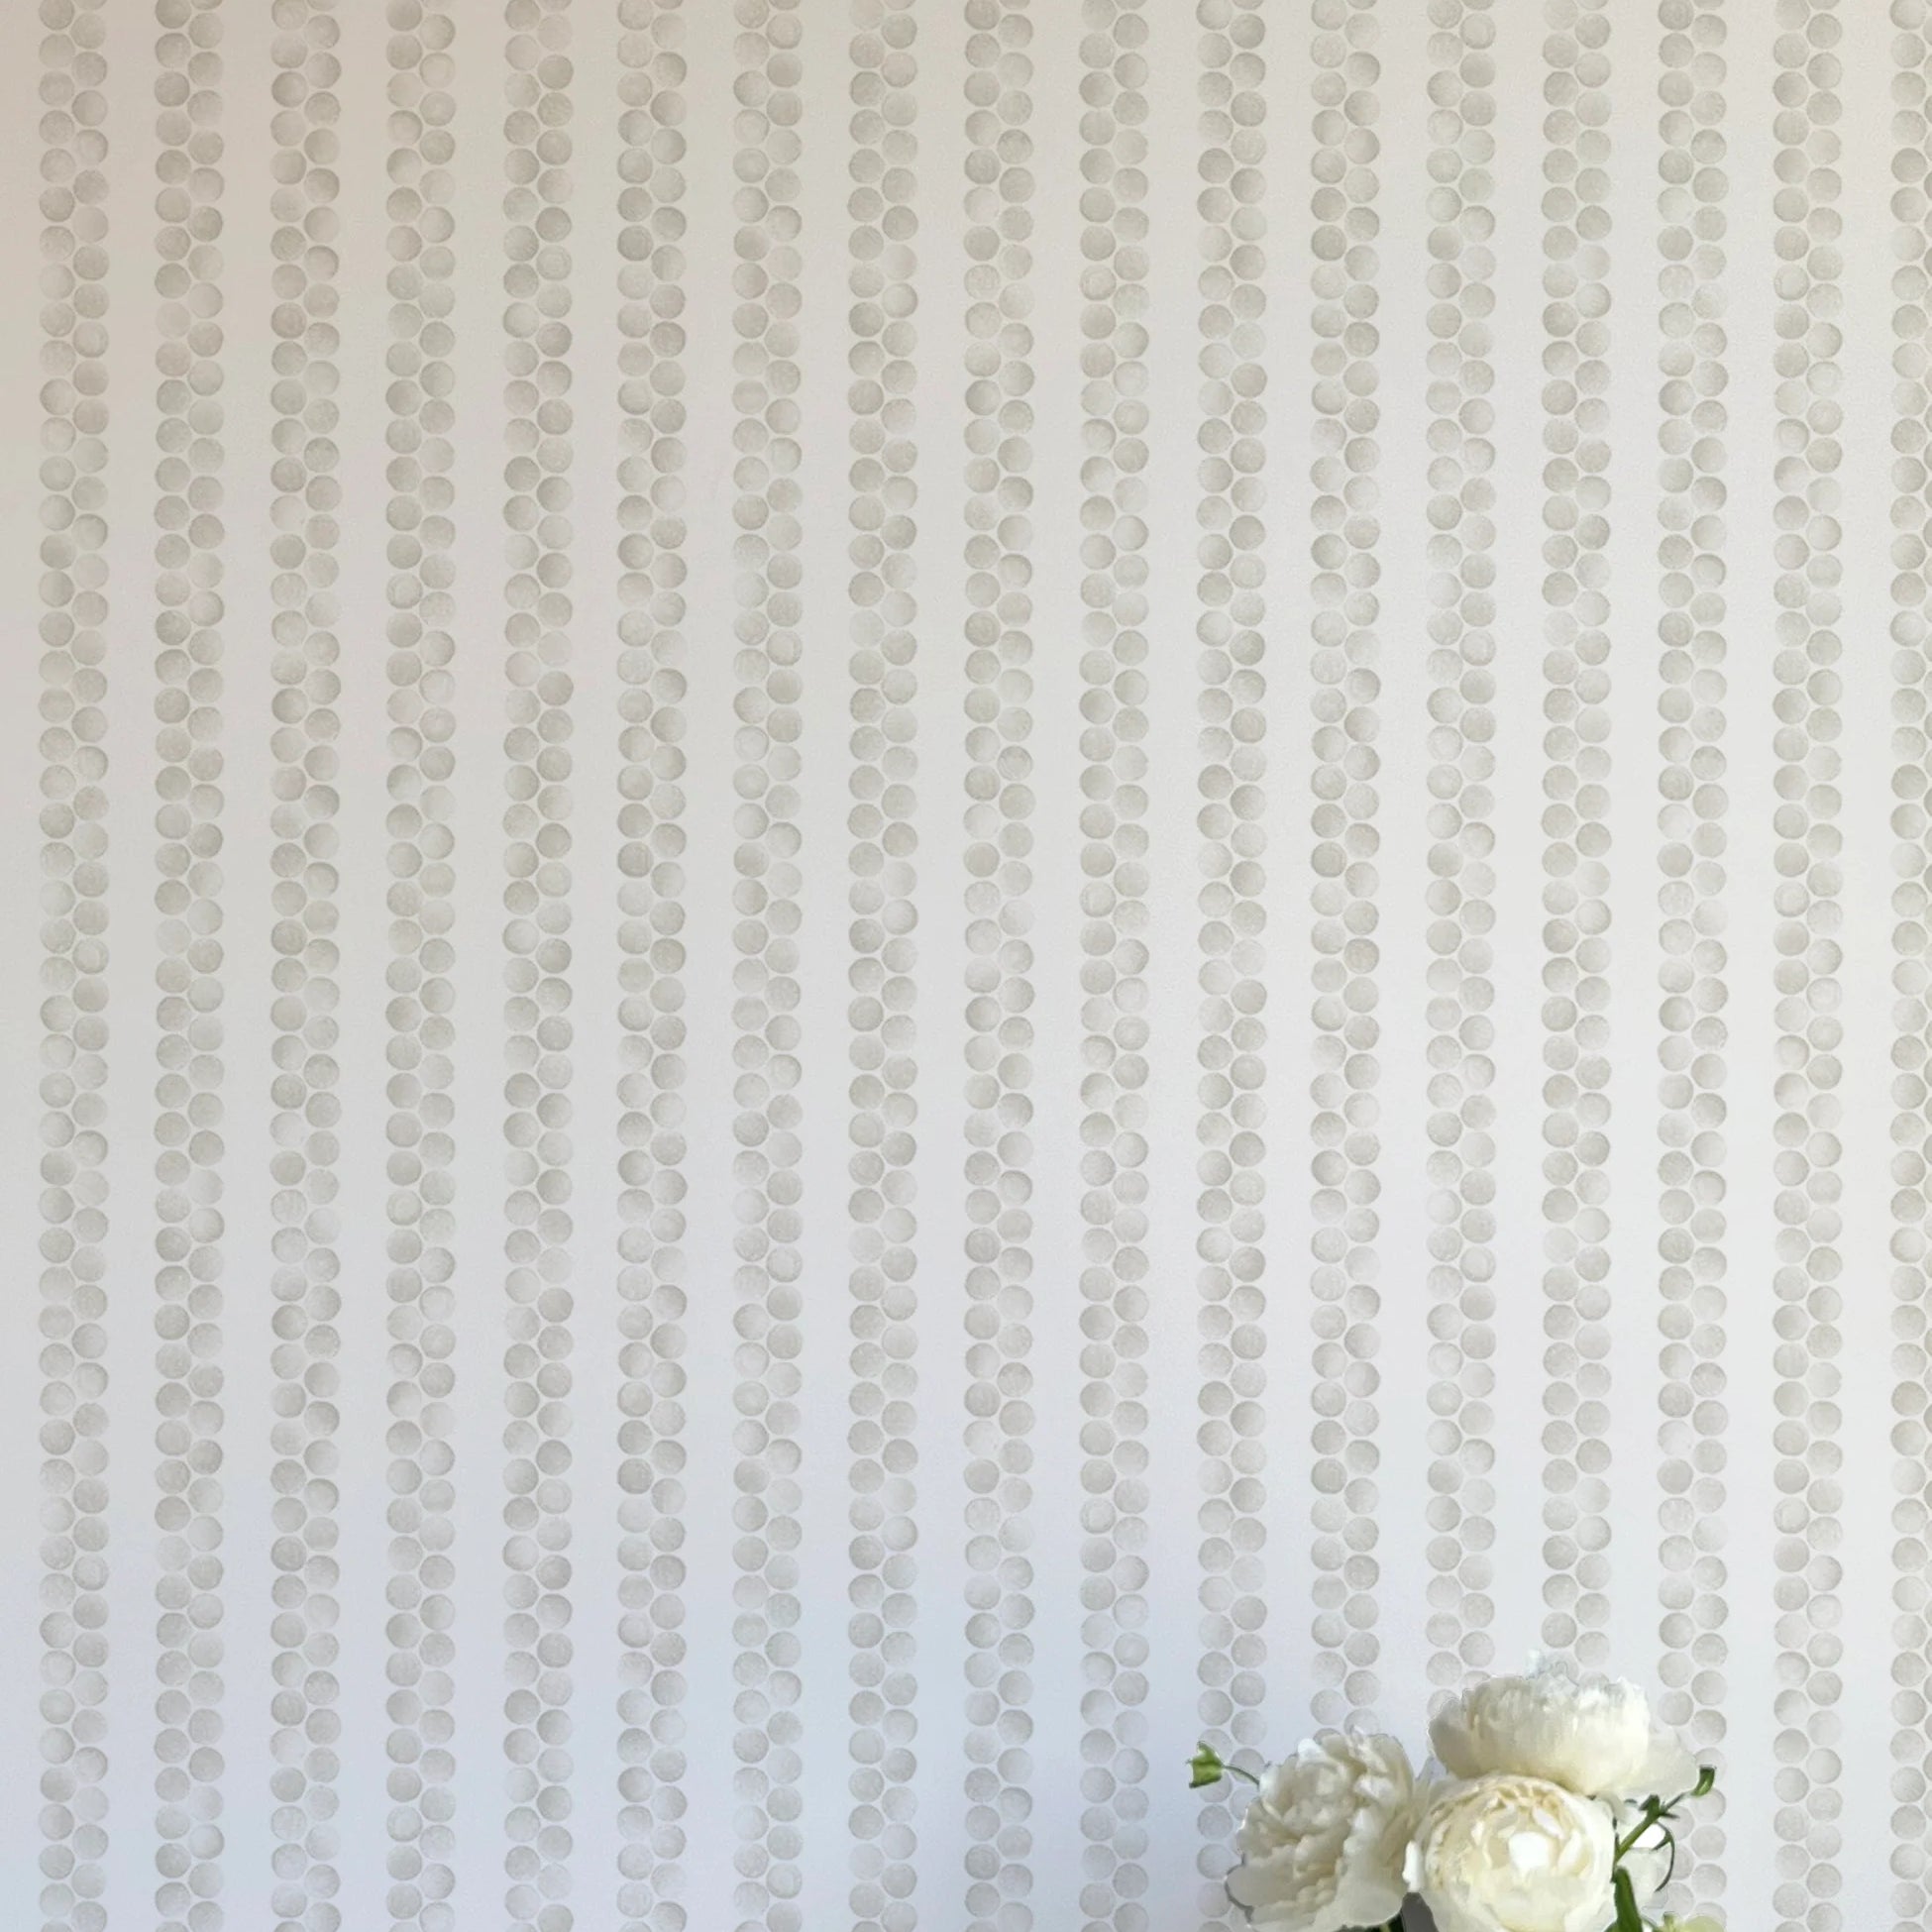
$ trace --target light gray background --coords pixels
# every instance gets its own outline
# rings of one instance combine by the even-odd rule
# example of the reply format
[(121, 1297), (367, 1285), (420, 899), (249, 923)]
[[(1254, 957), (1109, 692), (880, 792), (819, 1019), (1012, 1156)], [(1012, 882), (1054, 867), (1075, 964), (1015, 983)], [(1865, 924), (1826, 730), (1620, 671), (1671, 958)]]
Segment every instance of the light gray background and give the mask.
[(1318, 1722), (1375, 1718), (1418, 1741), (1432, 1694), (1543, 1643), (1643, 1678), (1726, 1773), (1685, 1888), (1744, 1926), (1921, 1923), (1925, 1904), (1926, 912), (1926, 10), (1918, 0), (915, 0), (262, 5), (13, 0), (0, 78), (12, 299), (0, 305), (4, 619), (0, 1227), (14, 1318), (0, 1362), (4, 1896), (49, 1926), (1119, 1927), (1215, 1924), (1230, 1811), (1183, 1789), (1196, 1737), (1268, 1758)]

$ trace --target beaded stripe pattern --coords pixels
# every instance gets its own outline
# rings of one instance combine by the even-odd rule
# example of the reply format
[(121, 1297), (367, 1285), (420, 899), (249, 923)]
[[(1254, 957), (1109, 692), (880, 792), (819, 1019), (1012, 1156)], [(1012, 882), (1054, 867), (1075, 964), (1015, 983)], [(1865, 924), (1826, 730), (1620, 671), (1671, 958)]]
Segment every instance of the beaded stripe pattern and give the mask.
[(157, 10), (158, 266), (156, 601), (157, 1058), (155, 1138), (156, 1529), (156, 1914), (162, 1932), (187, 1932), (202, 1899), (218, 1897), (222, 1882), (224, 1584), (223, 1401), (223, 1045), (224, 570), (223, 12), (164, 0)]
[(574, 809), (572, 266), (574, 77), (570, 0), (511, 0), (505, 12), (503, 311), (506, 431), (504, 626), (506, 704), (502, 757), (505, 1219), (505, 1423), (502, 1435), (505, 1691), (504, 1915), (516, 1932), (568, 1932), (572, 1925), (573, 1697), (574, 1286), (572, 948)]
[(454, 1932), (454, 1422), (455, 1278), (454, 936), (454, 28), (451, 16), (412, 0), (388, 0), (389, 308), (387, 452), (388, 840), (387, 1086), (389, 1465), (388, 1685), (389, 1913), (395, 1932)]
[(1376, 1624), (1378, 1465), (1377, 1274), (1380, 1040), (1378, 924), (1380, 647), (1377, 550), (1380, 538), (1378, 348), (1380, 60), (1374, 0), (1315, 0), (1312, 8), (1314, 441), (1311, 563), (1313, 1023), (1312, 1303), (1315, 1424), (1313, 1430), (1314, 1715), (1320, 1724), (1371, 1723), (1380, 1688)]
[(1775, 1261), (1774, 1595), (1778, 1660), (1776, 1837), (1787, 1848), (1771, 1897), (1781, 1932), (1812, 1926), (1838, 1896), (1844, 1879), (1836, 1782), (1844, 1740), (1839, 1715), (1843, 1566), (1840, 1558), (1842, 1282), (1841, 1153), (1843, 852), (1841, 779), (1841, 469), (1843, 454), (1841, 139), (1842, 24), (1835, 4), (1784, 0), (1773, 45), (1774, 228), (1774, 630), (1773, 770), (1775, 1063), (1773, 1099)]
[(1494, 960), (1496, 658), (1494, 288), (1495, 19), (1488, 0), (1456, 0), (1434, 10), (1429, 86), (1428, 445), (1429, 681), (1427, 919), (1429, 1315), (1428, 1677), (1435, 1701), (1495, 1665), (1493, 1639), (1495, 1251)]
[(108, 953), (106, 557), (108, 190), (106, 14), (102, 0), (41, 0), (40, 397), (40, 891), (39, 1202), (40, 1481), (40, 1907), (44, 1932), (104, 1932), (107, 1850), (108, 1509), (106, 1330)]
[(733, 449), (734, 719), (733, 1057), (736, 1343), (734, 1556), (738, 1568), (733, 1716), (740, 1882), (733, 1897), (745, 1932), (800, 1932), (802, 1776), (800, 1587), (803, 1110), (800, 1101), (800, 751), (803, 643), (800, 404), (802, 13), (797, 0), (734, 0), (736, 83)]
[(272, 681), (272, 966), (273, 1388), (273, 1774), (274, 1880), (270, 1902), (279, 1928), (294, 1932), (334, 1909), (341, 1843), (336, 1821), (342, 1766), (339, 1612), (340, 1238), (339, 887), (339, 548), (338, 260), (338, 19), (320, 0), (274, 0), (271, 216), (273, 227)]
[(519, 1932), (568, 1932), (572, 1912), (572, 1697), (577, 1645), (572, 1632), (572, 538), (570, 305), (572, 71), (569, 0), (512, 0), (504, 13), (504, 673), (510, 687), (502, 745), (504, 1104), (504, 1915)]
[[(1197, 697), (1200, 853), (1197, 1082), (1197, 1253), (1200, 1483), (1198, 1718), (1204, 1740), (1252, 1774), (1262, 1770), (1266, 1695), (1266, 1100), (1267, 681), (1265, 664), (1266, 569), (1266, 21), (1262, 0), (1198, 0), (1199, 372)], [(1199, 1921), (1206, 1928), (1239, 1923), (1223, 1885), (1236, 1814), (1227, 1780), (1204, 1791), (1198, 1822)]]
[[(1727, 1001), (1726, 525), (1726, 138), (1723, 132), (1726, 25), (1721, 0), (1669, 0), (1660, 8), (1659, 360), (1660, 847), (1660, 1233), (1661, 1682), (1660, 1714), (1706, 1763), (1721, 1764), (1727, 1725), (1724, 1534), (1728, 1430), (1725, 1311)], [(1722, 1896), (1725, 1793), (1719, 1786), (1684, 1833), (1671, 1910), (1698, 1910)]]
[(1607, 0), (1546, 0), (1544, 55), (1544, 969), (1545, 1395), (1543, 1645), (1592, 1668), (1606, 1665), (1609, 1565), (1609, 305), (1610, 21)]
[(966, 1924), (969, 1932), (1029, 1932), (1032, 1696), (1032, 1366), (1030, 1361), (1033, 1023), (1031, 659), (1032, 353), (1032, 21), (1024, 0), (966, 0), (966, 666), (967, 1221), (967, 1621)]
[(1926, 1802), (1932, 1781), (1932, 1704), (1928, 1703), (1928, 1652), (1932, 1650), (1932, 1591), (1927, 1549), (1932, 1522), (1924, 1470), (1932, 1443), (1932, 8), (1923, 0), (1892, 0), (1892, 214), (1897, 224), (1894, 307), (1892, 614), (1893, 885), (1892, 1206), (1893, 1543), (1891, 1903), (1898, 1932), (1917, 1925), (1932, 1906), (1928, 1860), (1932, 1837)]
[(688, 1307), (684, 1161), (687, 1143), (685, 981), (686, 576), (688, 408), (685, 398), (686, 17), (680, 0), (620, 0), (618, 53), (619, 545), (618, 1014), (619, 1025), (618, 1464), (620, 1839), (617, 1905), (623, 1932), (653, 1932), (675, 1924), (683, 1877), (686, 1750), (685, 1369)]
[(1081, 1909), (1088, 1932), (1136, 1932), (1144, 1922), (1146, 1778), (1147, 1547), (1147, 1143), (1148, 1015), (1147, 653), (1147, 19), (1136, 0), (1084, 0), (1081, 83), (1082, 576), (1081, 1078), (1081, 1532), (1083, 1838)]
[(911, 1932), (915, 1922), (917, 1363), (916, 1212), (917, 725), (916, 461), (917, 16), (912, 0), (852, 0), (849, 86), (850, 424), (848, 891), (849, 1236), (851, 1622), (849, 1915), (856, 1932)]

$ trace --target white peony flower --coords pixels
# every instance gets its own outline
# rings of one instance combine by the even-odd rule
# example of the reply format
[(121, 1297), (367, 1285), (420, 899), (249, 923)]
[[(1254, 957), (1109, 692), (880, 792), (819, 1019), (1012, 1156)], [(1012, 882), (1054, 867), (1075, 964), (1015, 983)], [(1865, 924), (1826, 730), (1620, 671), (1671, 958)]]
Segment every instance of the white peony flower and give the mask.
[(1698, 1769), (1683, 1748), (1654, 1724), (1645, 1692), (1630, 1683), (1595, 1677), (1576, 1678), (1559, 1660), (1534, 1660), (1527, 1675), (1497, 1677), (1475, 1684), (1443, 1709), (1430, 1728), (1435, 1755), (1454, 1777), (1466, 1778), (1502, 1771), (1549, 1779), (1582, 1795), (1617, 1797), (1673, 1796), (1694, 1784)]
[(1614, 1826), (1606, 1807), (1547, 1779), (1505, 1771), (1439, 1785), (1433, 1792), (1408, 1858), (1407, 1880), (1429, 1906), (1439, 1932), (1603, 1932), (1613, 1917)]
[(1253, 1925), (1289, 1932), (1333, 1932), (1384, 1923), (1400, 1909), (1406, 1888), (1402, 1863), (1415, 1825), (1416, 1794), (1413, 1771), (1401, 1743), (1388, 1737), (1328, 1731), (1302, 1744), (1294, 1756), (1266, 1772), (1235, 1839), (1243, 1863), (1228, 1876), (1227, 1886), (1231, 1898), (1250, 1914)]

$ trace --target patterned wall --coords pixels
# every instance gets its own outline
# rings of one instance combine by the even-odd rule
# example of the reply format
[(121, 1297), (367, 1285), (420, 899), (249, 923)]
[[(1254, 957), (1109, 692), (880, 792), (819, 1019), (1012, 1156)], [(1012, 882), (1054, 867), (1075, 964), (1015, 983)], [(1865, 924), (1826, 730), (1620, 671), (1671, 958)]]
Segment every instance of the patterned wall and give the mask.
[(1540, 1645), (1642, 1677), (1726, 1777), (1675, 1894), (1785, 1932), (1932, 1917), (1932, 5), (1923, 0), (12, 0), (0, 101), (14, 298), (0, 315), (4, 613), (0, 1220), (12, 1313), (1, 1362), (1, 1896), (49, 1932), (1166, 1932), (1223, 1926), (1228, 1799), (1183, 1788), (1197, 1737), (1252, 1767), (1321, 1721), (1421, 1726), (1432, 1695)]

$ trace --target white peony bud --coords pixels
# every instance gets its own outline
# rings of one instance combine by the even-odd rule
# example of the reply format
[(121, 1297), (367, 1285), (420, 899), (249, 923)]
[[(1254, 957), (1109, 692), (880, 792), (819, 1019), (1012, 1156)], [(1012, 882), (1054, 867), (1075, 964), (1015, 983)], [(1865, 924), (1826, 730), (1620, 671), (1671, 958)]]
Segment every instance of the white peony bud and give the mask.
[(1385, 1923), (1399, 1910), (1406, 1891), (1403, 1860), (1415, 1824), (1416, 1792), (1413, 1771), (1401, 1743), (1387, 1737), (1328, 1731), (1301, 1745), (1295, 1755), (1266, 1773), (1235, 1838), (1243, 1862), (1227, 1878), (1229, 1896), (1249, 1914), (1253, 1925), (1289, 1932), (1331, 1932)]
[(1698, 1770), (1686, 1751), (1654, 1724), (1647, 1696), (1637, 1685), (1596, 1677), (1576, 1678), (1560, 1661), (1534, 1660), (1527, 1675), (1497, 1677), (1475, 1684), (1444, 1708), (1430, 1727), (1435, 1755), (1453, 1776), (1465, 1779), (1503, 1771), (1548, 1779), (1585, 1796), (1625, 1797), (1673, 1796), (1694, 1784)]
[(1605, 1807), (1546, 1779), (1501, 1771), (1434, 1788), (1408, 1859), (1407, 1878), (1429, 1907), (1439, 1932), (1603, 1932), (1613, 1917), (1614, 1826)]

